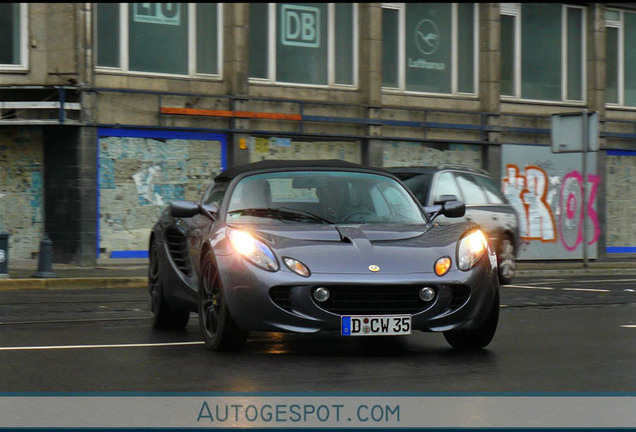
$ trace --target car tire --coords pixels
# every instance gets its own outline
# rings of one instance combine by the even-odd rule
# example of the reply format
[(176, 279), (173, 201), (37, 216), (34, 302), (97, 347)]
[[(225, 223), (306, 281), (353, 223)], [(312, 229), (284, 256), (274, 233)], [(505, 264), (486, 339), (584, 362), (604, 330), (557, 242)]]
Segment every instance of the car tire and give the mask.
[(240, 328), (233, 319), (227, 306), (223, 289), (212, 253), (208, 251), (202, 262), (199, 286), (198, 305), (199, 324), (205, 343), (206, 349), (218, 351), (235, 351), (242, 347), (248, 337), (248, 332)]
[(509, 236), (505, 236), (500, 243), (499, 250), (497, 254), (498, 260), (498, 276), (500, 285), (510, 284), (514, 278), (516, 273), (516, 261), (514, 245), (513, 241)]
[(153, 242), (150, 249), (150, 257), (148, 271), (148, 285), (150, 296), (150, 304), (152, 327), (156, 329), (182, 329), (188, 324), (190, 312), (186, 310), (179, 309), (172, 307), (166, 302), (161, 275), (161, 270), (159, 262), (159, 246), (157, 242)]
[(475, 329), (450, 331), (444, 332), (444, 336), (447, 342), (455, 349), (468, 350), (473, 350), (486, 347), (492, 340), (495, 334), (498, 323), (500, 304), (499, 297), (499, 293), (497, 290), (490, 312), (488, 316), (482, 325)]

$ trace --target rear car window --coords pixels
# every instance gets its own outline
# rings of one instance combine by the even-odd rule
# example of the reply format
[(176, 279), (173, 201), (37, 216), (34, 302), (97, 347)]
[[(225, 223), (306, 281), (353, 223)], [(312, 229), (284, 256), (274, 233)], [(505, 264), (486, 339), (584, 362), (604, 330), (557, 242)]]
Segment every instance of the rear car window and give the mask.
[(457, 174), (457, 181), (461, 190), (463, 194), (466, 205), (477, 205), (484, 204), (488, 203), (486, 196), (482, 188), (474, 176), (465, 174)]
[(440, 201), (443, 195), (455, 195), (457, 199), (462, 200), (462, 194), (461, 194), (454, 177), (451, 172), (442, 172), (439, 177), (436, 185), (436, 189), (434, 197), (434, 202)]
[(480, 185), (482, 186), (490, 204), (505, 204), (506, 202), (504, 197), (499, 188), (497, 188), (491, 179), (486, 177), (480, 176), (475, 176)]

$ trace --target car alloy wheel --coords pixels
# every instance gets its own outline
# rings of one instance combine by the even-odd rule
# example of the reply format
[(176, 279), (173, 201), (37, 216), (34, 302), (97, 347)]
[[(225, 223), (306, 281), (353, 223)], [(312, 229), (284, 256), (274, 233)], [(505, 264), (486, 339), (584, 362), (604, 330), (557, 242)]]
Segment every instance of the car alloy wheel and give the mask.
[(514, 278), (516, 270), (516, 263), (514, 247), (512, 240), (508, 237), (504, 237), (501, 243), (499, 257), (498, 269), (499, 281), (502, 285), (511, 283)]
[(148, 284), (150, 296), (150, 308), (152, 316), (152, 327), (159, 329), (182, 329), (187, 325), (189, 318), (189, 311), (173, 308), (168, 305), (165, 299), (161, 277), (161, 271), (159, 261), (159, 246), (156, 241), (152, 243), (150, 250), (150, 260), (148, 270)]
[(208, 252), (204, 258), (199, 286), (198, 312), (200, 328), (203, 335), (206, 348), (210, 350), (232, 351), (241, 347), (247, 338), (248, 332), (242, 329), (236, 324), (231, 316), (226, 304), (221, 283), (217, 269), (213, 261), (212, 253)]

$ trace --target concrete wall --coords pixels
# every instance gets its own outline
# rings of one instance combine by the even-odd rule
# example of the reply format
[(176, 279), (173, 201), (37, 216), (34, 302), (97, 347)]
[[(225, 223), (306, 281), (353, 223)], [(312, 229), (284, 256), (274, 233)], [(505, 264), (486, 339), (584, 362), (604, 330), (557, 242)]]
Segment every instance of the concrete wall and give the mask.
[(9, 232), (9, 249), (10, 259), (30, 259), (36, 256), (42, 236), (44, 227), (43, 218), (43, 132), (41, 128), (35, 127), (0, 127), (0, 231)]

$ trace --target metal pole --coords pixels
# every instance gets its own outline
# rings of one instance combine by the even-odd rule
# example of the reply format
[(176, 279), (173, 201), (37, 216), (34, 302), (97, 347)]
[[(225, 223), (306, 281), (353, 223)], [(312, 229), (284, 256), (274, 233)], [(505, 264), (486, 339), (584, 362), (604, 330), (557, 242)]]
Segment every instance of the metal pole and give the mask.
[(587, 165), (586, 163), (589, 146), (588, 119), (588, 112), (587, 108), (583, 110), (582, 126), (583, 128), (582, 133), (583, 149), (582, 156), (583, 154), (582, 164), (583, 190), (582, 205), (583, 233), (583, 267), (588, 268), (587, 245)]

